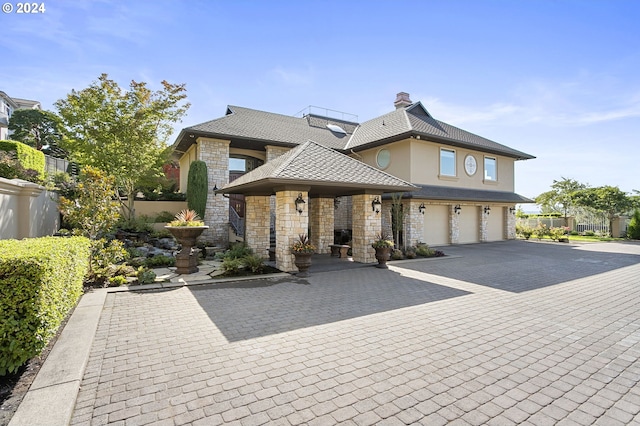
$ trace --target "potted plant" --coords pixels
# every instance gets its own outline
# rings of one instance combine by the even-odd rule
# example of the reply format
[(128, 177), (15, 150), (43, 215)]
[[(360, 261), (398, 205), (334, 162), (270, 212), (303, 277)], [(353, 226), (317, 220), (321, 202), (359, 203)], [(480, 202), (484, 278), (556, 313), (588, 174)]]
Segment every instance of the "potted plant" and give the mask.
[(198, 272), (198, 265), (197, 253), (194, 249), (197, 237), (207, 228), (194, 210), (183, 210), (174, 216), (176, 217), (164, 227), (173, 235), (182, 247), (181, 251), (176, 256), (176, 273), (181, 274), (189, 274)]
[(297, 276), (302, 277), (308, 277), (308, 270), (311, 264), (311, 255), (316, 251), (316, 247), (310, 243), (308, 236), (305, 234), (299, 234), (298, 239), (291, 247), (291, 252), (295, 257), (294, 265), (299, 269)]
[(385, 264), (389, 258), (390, 252), (394, 245), (393, 241), (389, 239), (390, 238), (383, 234), (378, 234), (375, 241), (372, 243), (372, 247), (376, 250), (375, 256), (378, 261), (378, 265), (376, 267), (384, 269), (389, 267)]

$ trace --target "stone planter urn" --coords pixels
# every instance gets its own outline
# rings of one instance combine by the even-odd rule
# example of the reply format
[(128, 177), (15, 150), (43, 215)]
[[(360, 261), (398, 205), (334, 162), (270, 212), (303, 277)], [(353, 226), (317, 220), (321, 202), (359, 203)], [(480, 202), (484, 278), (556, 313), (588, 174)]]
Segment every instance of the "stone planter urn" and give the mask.
[(379, 263), (375, 266), (378, 268), (384, 269), (388, 269), (387, 262), (387, 261), (390, 257), (390, 255), (391, 247), (374, 247), (375, 251), (375, 257)]
[(196, 239), (204, 230), (210, 228), (207, 226), (164, 226), (176, 239), (182, 248), (176, 256), (176, 274), (190, 274), (198, 272), (198, 255), (194, 248), (196, 244)]
[(298, 277), (308, 277), (309, 275), (308, 270), (311, 265), (311, 259), (312, 253), (293, 253), (295, 257), (294, 263), (297, 268), (299, 272), (295, 275)]

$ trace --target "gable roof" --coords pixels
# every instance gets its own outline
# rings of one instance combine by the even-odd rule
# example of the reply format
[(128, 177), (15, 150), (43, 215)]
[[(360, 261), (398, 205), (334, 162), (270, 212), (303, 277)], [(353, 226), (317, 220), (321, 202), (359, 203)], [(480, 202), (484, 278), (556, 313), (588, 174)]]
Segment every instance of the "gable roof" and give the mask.
[(336, 195), (347, 195), (370, 190), (385, 192), (410, 191), (418, 188), (412, 184), (316, 142), (309, 140), (275, 159), (243, 175), (216, 192), (225, 193), (255, 193), (272, 194), (274, 186), (285, 185), (311, 185), (310, 193), (315, 194), (326, 193)]
[[(286, 146), (295, 146), (306, 140), (312, 140), (333, 149), (344, 152), (359, 151), (413, 136), (447, 145), (467, 148), (510, 157), (518, 160), (531, 159), (535, 157), (440, 121), (433, 118), (420, 101), (359, 124), (352, 122), (310, 114), (300, 117), (294, 117), (235, 106), (228, 106), (226, 116), (182, 129), (173, 147), (176, 152), (184, 152), (195, 140), (194, 135), (226, 139), (244, 148), (256, 148), (256, 145), (279, 144)], [(332, 131), (326, 126), (332, 124), (339, 126), (346, 132)]]
[(427, 140), (439, 142), (448, 145), (463, 147), (497, 154), (515, 158), (519, 160), (536, 158), (530, 155), (466, 131), (433, 118), (419, 101), (407, 107), (399, 109), (361, 124), (349, 142), (348, 148), (356, 150), (366, 149), (389, 141), (402, 139), (411, 135), (418, 135)]

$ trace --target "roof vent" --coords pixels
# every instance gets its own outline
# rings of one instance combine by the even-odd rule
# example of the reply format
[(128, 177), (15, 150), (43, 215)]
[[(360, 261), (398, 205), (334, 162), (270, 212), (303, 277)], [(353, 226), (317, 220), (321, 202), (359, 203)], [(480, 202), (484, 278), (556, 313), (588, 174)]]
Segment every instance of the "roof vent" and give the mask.
[(397, 95), (396, 99), (394, 102), (394, 106), (398, 109), (407, 107), (411, 105), (412, 105), (412, 100), (411, 102), (409, 93), (403, 92), (399, 92)]
[(326, 127), (330, 130), (335, 133), (339, 133), (344, 134), (346, 135), (346, 131), (341, 127), (337, 125), (333, 124), (327, 124)]

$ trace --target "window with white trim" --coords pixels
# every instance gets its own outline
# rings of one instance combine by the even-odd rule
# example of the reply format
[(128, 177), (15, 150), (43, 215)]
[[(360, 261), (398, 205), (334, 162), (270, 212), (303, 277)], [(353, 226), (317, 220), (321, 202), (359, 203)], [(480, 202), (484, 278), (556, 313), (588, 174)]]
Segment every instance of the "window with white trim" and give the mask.
[(490, 181), (497, 181), (497, 162), (496, 158), (490, 157), (484, 157), (484, 179)]
[(456, 151), (442, 148), (440, 150), (440, 175), (447, 176), (456, 176)]

